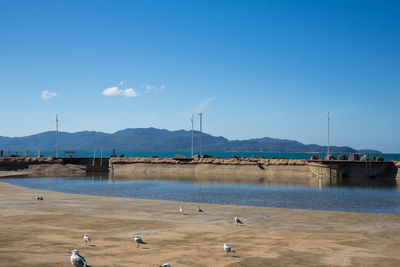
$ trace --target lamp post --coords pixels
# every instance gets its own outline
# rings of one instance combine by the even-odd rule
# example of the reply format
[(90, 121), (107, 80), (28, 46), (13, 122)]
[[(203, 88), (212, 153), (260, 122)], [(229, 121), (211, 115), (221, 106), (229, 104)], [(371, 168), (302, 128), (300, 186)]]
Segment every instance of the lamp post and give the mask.
[(191, 119), (192, 129), (191, 144), (191, 156), (193, 159), (194, 149), (194, 115), (192, 115)]
[(58, 158), (58, 114), (56, 114), (56, 158)]
[(200, 112), (200, 113), (197, 114), (200, 116), (200, 156), (202, 156), (202, 117), (203, 113)]
[(330, 120), (329, 111), (328, 113), (327, 119), (328, 123), (328, 138), (327, 153), (327, 160), (329, 160), (330, 152)]

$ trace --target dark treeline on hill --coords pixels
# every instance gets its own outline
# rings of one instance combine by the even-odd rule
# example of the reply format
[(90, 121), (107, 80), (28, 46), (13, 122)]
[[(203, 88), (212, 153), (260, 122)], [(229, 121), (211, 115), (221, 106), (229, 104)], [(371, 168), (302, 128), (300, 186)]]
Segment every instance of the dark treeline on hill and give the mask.
[[(100, 150), (98, 149), (111, 150), (114, 148), (118, 150), (129, 151), (190, 151), (191, 147), (191, 131), (180, 130), (176, 131), (170, 131), (162, 129), (148, 128), (137, 128), (118, 131), (112, 134), (92, 131), (85, 131), (73, 133), (59, 132), (59, 150)], [(223, 137), (217, 137), (204, 133), (202, 135), (202, 152), (221, 152), (326, 152), (326, 146), (321, 146), (313, 144), (307, 145), (301, 143), (297, 141), (265, 137), (261, 138), (245, 140), (229, 140)], [(56, 134), (54, 130), (24, 137), (0, 137), (0, 149), (5, 150), (9, 149), (14, 150), (55, 150)], [(350, 147), (340, 147), (332, 146), (329, 150), (333, 153), (357, 152), (368, 153), (380, 153), (379, 151), (373, 150), (364, 150), (358, 151)], [(195, 150), (199, 152), (200, 132), (194, 131), (194, 138)]]

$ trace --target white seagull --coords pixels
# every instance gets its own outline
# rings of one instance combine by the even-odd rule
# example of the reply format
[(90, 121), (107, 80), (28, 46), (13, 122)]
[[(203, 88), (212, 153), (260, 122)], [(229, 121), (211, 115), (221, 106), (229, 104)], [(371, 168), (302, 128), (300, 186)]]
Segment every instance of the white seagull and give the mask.
[(236, 216), (234, 220), (236, 224), (243, 224), (243, 222), (237, 217)]
[(85, 243), (91, 242), (91, 241), (90, 237), (86, 234), (84, 234), (83, 241), (84, 239)]
[(184, 211), (181, 205), (179, 210), (182, 215)]
[(138, 245), (137, 244), (137, 248), (139, 248), (139, 245), (142, 244), (147, 244), (138, 236), (140, 235), (136, 234), (135, 233), (134, 240)]
[(83, 256), (80, 255), (78, 249), (76, 249), (71, 252), (72, 254), (70, 258), (71, 262), (72, 265), (78, 267), (90, 267), (87, 263)]
[(171, 267), (171, 264), (167, 263), (165, 263), (159, 266), (160, 267)]
[(236, 253), (230, 246), (225, 243), (224, 242), (224, 246), (223, 247), (226, 253), (226, 257), (227, 256), (229, 252)]
[(198, 205), (197, 207), (197, 211), (200, 212), (204, 212)]

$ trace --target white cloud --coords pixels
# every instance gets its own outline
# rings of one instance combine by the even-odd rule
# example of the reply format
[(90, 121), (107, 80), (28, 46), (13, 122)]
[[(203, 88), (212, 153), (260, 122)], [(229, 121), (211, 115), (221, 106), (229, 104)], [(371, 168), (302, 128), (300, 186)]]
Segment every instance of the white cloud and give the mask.
[(144, 84), (141, 86), (145, 88), (147, 92), (153, 91), (155, 92), (159, 92), (165, 88), (167, 86), (163, 85), (159, 86), (147, 84)]
[(116, 86), (112, 87), (111, 87), (104, 90), (102, 94), (107, 96), (120, 95), (122, 91), (121, 89), (120, 89)]
[(122, 90), (123, 95), (126, 97), (134, 97), (139, 96), (139, 92), (138, 94), (136, 91), (135, 92), (133, 88), (127, 88), (129, 89)]
[(200, 112), (204, 110), (210, 103), (216, 99), (216, 97), (211, 97), (203, 101), (197, 106), (196, 111), (196, 112)]
[[(113, 86), (115, 87), (106, 88), (102, 93), (103, 95), (108, 96), (113, 96), (120, 95), (126, 97), (134, 97), (139, 96), (139, 92), (138, 94), (133, 88), (124, 89), (121, 89), (117, 86)], [(124, 84), (122, 83), (124, 82), (120, 82), (120, 85)]]
[(42, 90), (41, 97), (44, 100), (48, 100), (54, 98), (52, 97), (57, 97), (57, 94), (53, 92), (47, 91), (49, 90), (44, 90), (43, 92)]

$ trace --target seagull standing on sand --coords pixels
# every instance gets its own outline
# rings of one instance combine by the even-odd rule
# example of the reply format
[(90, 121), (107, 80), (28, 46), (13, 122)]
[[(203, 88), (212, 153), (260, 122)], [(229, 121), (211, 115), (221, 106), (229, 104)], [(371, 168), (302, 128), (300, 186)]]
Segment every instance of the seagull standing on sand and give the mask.
[(85, 243), (91, 242), (91, 241), (90, 237), (86, 234), (84, 234), (83, 241), (84, 239)]
[(137, 247), (138, 249), (139, 247), (139, 245), (142, 244), (147, 244), (144, 242), (143, 241), (138, 235), (139, 234), (135, 234), (134, 239), (134, 241), (138, 244)]
[(243, 222), (237, 217), (236, 216), (234, 220), (236, 224), (243, 224)]
[(181, 205), (179, 210), (182, 215), (184, 211)]
[(236, 253), (230, 246), (225, 243), (223, 247), (226, 253), (226, 257), (227, 256), (229, 252)]
[(204, 212), (198, 205), (197, 207), (197, 211), (200, 212)]
[(171, 264), (167, 263), (165, 263), (159, 266), (160, 267), (171, 267)]
[(90, 267), (87, 263), (83, 256), (80, 255), (78, 249), (76, 249), (71, 252), (72, 254), (70, 258), (71, 262), (72, 265), (78, 267)]

